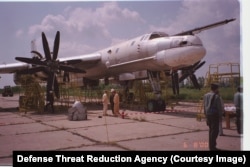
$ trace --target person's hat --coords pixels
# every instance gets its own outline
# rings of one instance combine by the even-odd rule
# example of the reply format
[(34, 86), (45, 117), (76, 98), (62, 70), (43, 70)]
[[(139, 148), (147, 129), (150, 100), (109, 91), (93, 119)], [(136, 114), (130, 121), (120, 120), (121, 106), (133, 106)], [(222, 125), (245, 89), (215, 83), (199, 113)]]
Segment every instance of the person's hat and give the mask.
[(211, 90), (215, 90), (219, 88), (219, 84), (217, 83), (212, 83), (211, 86)]
[(114, 92), (116, 90), (112, 89), (111, 88), (111, 92)]
[(237, 87), (237, 91), (241, 92), (243, 89), (242, 85), (241, 85)]

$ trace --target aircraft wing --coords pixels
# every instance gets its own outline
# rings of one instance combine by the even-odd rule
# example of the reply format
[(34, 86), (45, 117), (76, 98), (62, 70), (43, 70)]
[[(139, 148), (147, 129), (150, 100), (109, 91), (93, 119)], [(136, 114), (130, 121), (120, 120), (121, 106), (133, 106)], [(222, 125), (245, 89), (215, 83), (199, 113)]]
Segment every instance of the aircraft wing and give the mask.
[(23, 63), (13, 63), (9, 64), (1, 64), (0, 67), (0, 74), (14, 73), (20, 70), (28, 69), (30, 66), (29, 64)]
[[(87, 69), (95, 65), (101, 60), (101, 56), (99, 53), (95, 53), (93, 54), (83, 55), (71, 57), (64, 58), (60, 58), (59, 61), (64, 63), (67, 64), (67, 62), (71, 62), (70, 63), (74, 62), (73, 64), (79, 68), (83, 69)], [(33, 67), (29, 64), (23, 63), (12, 63), (10, 64), (1, 64), (0, 67), (0, 74), (14, 73), (19, 71), (31, 68)]]
[(184, 32), (178, 33), (172, 36), (177, 36), (188, 35), (192, 35), (200, 33), (200, 32), (208, 29), (215, 28), (215, 27), (223, 25), (233, 21), (237, 19), (233, 18), (234, 19), (230, 19), (218, 22), (211, 24), (201, 27), (190, 30)]
[(92, 67), (98, 63), (100, 60), (101, 62), (101, 54), (99, 53), (95, 53), (91, 54), (77, 56), (64, 58), (60, 58), (59, 61), (61, 62), (65, 62), (66, 65), (68, 61), (69, 62), (76, 61), (76, 63), (73, 63), (76, 67), (81, 69), (85, 69), (85, 70)]

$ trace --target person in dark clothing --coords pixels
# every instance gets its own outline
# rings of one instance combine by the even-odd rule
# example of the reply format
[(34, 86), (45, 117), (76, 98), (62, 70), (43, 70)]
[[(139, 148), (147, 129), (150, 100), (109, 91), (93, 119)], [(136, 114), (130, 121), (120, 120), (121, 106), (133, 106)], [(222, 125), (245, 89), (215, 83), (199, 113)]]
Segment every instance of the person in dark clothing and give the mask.
[(212, 151), (217, 151), (220, 150), (216, 148), (217, 143), (216, 142), (219, 132), (219, 122), (222, 118), (222, 113), (223, 111), (221, 98), (219, 95), (219, 88), (218, 84), (211, 84), (211, 92), (206, 93), (204, 96), (204, 111), (206, 116), (207, 122), (207, 124), (209, 128), (209, 149)]
[(113, 114), (114, 116), (114, 100), (115, 90), (113, 89), (111, 89), (110, 102), (110, 106)]
[(234, 95), (234, 104), (236, 108), (236, 122), (237, 130), (238, 134), (242, 134), (243, 132), (243, 107), (242, 108), (243, 94), (242, 95), (243, 90), (242, 87), (238, 87), (237, 90), (237, 91)]

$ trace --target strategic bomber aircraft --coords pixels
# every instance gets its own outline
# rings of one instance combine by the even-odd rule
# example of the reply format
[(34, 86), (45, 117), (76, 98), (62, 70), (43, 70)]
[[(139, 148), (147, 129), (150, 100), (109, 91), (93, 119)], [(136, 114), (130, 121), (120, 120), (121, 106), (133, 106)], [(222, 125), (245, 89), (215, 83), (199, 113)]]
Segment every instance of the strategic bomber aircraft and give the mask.
[[(47, 81), (47, 100), (53, 107), (53, 99), (54, 95), (58, 98), (60, 97), (57, 76), (58, 72), (64, 71), (64, 79), (68, 78), (69, 73), (79, 73), (83, 79), (84, 84), (95, 85), (99, 83), (99, 79), (103, 79), (107, 82), (109, 77), (119, 76), (119, 81), (126, 81), (138, 79), (149, 79), (153, 90), (157, 98), (149, 101), (147, 105), (150, 111), (161, 110), (165, 110), (165, 102), (160, 98), (161, 90), (159, 80), (159, 76), (162, 71), (167, 75), (170, 75), (172, 80), (173, 94), (179, 94), (179, 82), (183, 81), (185, 78), (189, 77), (196, 88), (200, 88), (195, 75), (195, 71), (204, 65), (205, 61), (200, 62), (205, 55), (206, 51), (199, 37), (194, 35), (204, 30), (205, 30), (226, 24), (235, 20), (234, 18), (233, 18), (183, 32), (171, 35), (161, 32), (155, 32), (143, 35), (114, 46), (109, 47), (100, 51), (90, 54), (76, 56), (64, 58), (58, 58), (58, 54), (60, 39), (60, 32), (58, 31), (55, 38), (53, 52), (51, 52), (44, 32), (42, 32), (42, 39), (44, 52), (45, 56), (34, 50), (32, 52), (35, 56), (31, 58), (20, 57), (16, 57), (16, 60), (21, 61), (20, 63), (4, 64), (0, 66), (0, 73), (15, 73), (15, 78), (19, 78), (22, 75), (27, 74), (31, 74), (35, 77)], [(178, 70), (182, 71), (182, 76), (177, 75)]]

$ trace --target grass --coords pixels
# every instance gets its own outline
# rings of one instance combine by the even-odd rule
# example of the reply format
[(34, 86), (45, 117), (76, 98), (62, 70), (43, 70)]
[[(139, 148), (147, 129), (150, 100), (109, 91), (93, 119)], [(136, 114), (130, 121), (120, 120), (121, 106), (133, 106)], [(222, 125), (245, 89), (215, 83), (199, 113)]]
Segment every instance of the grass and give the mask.
[[(180, 91), (180, 95), (177, 97), (173, 96), (175, 95), (170, 95), (170, 99), (176, 99), (176, 98), (180, 100), (189, 101), (197, 101), (201, 99), (202, 99), (203, 95), (211, 90), (204, 88), (203, 88), (200, 90), (189, 88), (181, 88)], [(220, 94), (223, 100), (223, 101), (228, 102), (233, 102), (233, 97), (236, 90), (230, 87), (223, 87), (219, 89)]]
[[(203, 88), (200, 90), (199, 90), (192, 88), (180, 88), (180, 92), (179, 96), (177, 96), (173, 95), (172, 89), (169, 87), (167, 90), (163, 89), (162, 94), (164, 99), (175, 100), (191, 101), (196, 102), (200, 100), (203, 96), (206, 93), (210, 91), (210, 89), (208, 88)], [(93, 92), (89, 92), (89, 90), (85, 90), (81, 89), (82, 90), (77, 90), (78, 92), (77, 94), (76, 91), (72, 89), (69, 89), (67, 90), (70, 96), (76, 94), (81, 96), (93, 98), (93, 97), (97, 98), (101, 98), (103, 91), (101, 90), (109, 90), (109, 86), (108, 88), (103, 86), (104, 87), (99, 86), (96, 91), (94, 90)], [(222, 87), (219, 89), (220, 93), (220, 94), (224, 102), (232, 102), (233, 100), (234, 93), (236, 92), (236, 89), (231, 87)], [(146, 93), (149, 99), (154, 97), (153, 93), (150, 91)], [(20, 92), (20, 87), (16, 86), (17, 87), (13, 87), (13, 91), (16, 93)], [(132, 91), (133, 93), (133, 90), (129, 90)], [(1, 88), (0, 91), (1, 93)]]

